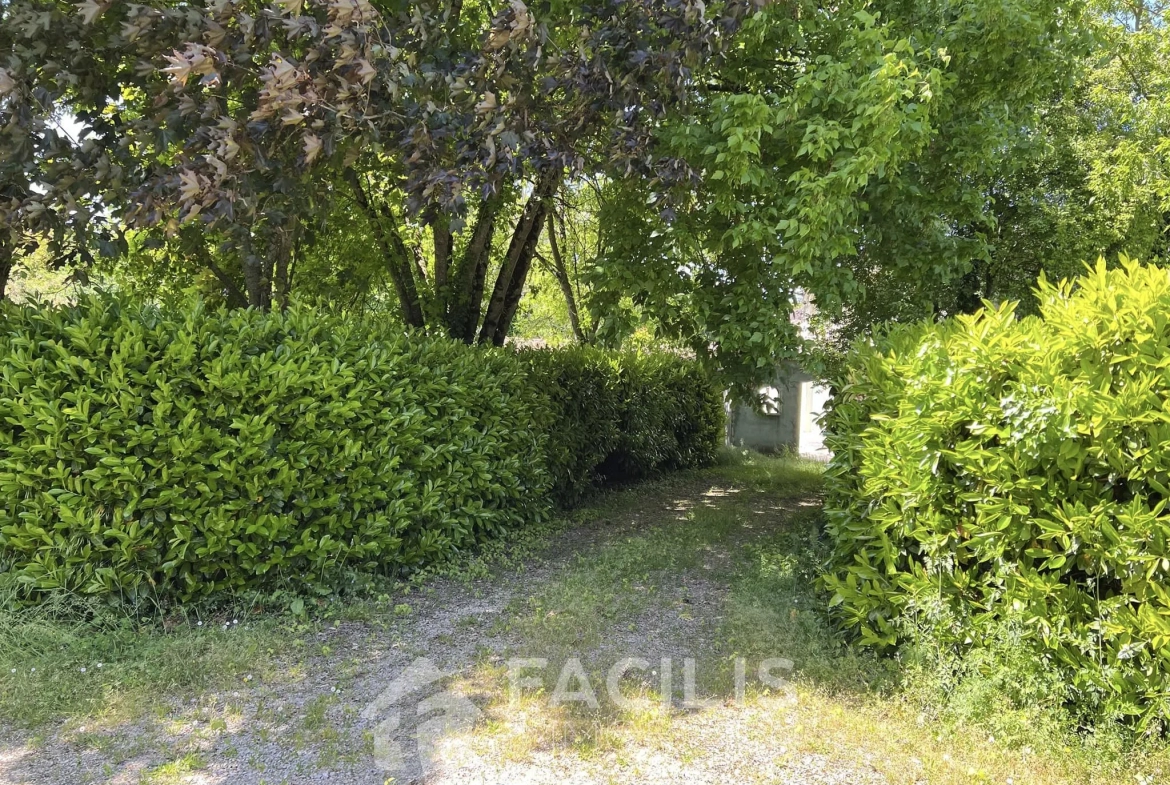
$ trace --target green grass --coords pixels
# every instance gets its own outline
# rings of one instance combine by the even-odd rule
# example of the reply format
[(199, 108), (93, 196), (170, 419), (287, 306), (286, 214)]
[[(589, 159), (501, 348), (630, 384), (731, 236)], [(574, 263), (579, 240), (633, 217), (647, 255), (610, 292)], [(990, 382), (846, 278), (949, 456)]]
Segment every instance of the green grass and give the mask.
[(152, 769), (145, 773), (140, 781), (141, 785), (179, 785), (186, 780), (186, 776), (205, 768), (205, 762), (198, 754), (190, 753), (176, 760)]
[[(755, 495), (766, 493), (771, 502), (806, 498), (819, 488), (822, 465), (811, 461), (766, 458), (752, 453), (727, 451), (717, 467), (707, 471), (682, 473), (653, 484), (609, 494), (578, 513), (578, 522), (613, 519), (641, 521), (640, 525), (574, 557), (566, 569), (522, 605), (514, 605), (501, 624), (519, 629), (528, 647), (560, 650), (596, 646), (614, 624), (636, 617), (673, 585), (680, 574), (697, 570), (714, 551), (737, 539), (753, 536), (756, 512), (738, 498), (740, 494)], [(702, 489), (697, 501), (693, 497), (696, 486)]]
[(288, 625), (275, 619), (247, 619), (243, 623), (226, 625), (214, 620), (201, 627), (195, 622), (167, 631), (162, 622), (143, 623), (131, 619), (112, 617), (101, 620), (63, 620), (45, 609), (0, 612), (0, 718), (16, 725), (33, 728), (59, 720), (120, 722), (160, 706), (160, 697), (189, 694), (272, 677), (280, 657), (292, 647), (293, 636)]
[(722, 451), (716, 466), (709, 471), (711, 475), (754, 493), (768, 494), (777, 499), (802, 498), (818, 494), (821, 489), (824, 464), (816, 461), (788, 456), (767, 456), (747, 450), (730, 448)]
[[(660, 517), (635, 535), (620, 537), (582, 555), (523, 604), (515, 604), (501, 623), (520, 635), (517, 655), (557, 658), (582, 653), (592, 685), (604, 684), (604, 669), (616, 655), (602, 647), (640, 614), (671, 612), (663, 599), (684, 576), (698, 574), (727, 587), (716, 634), (700, 663), (699, 694), (726, 694), (732, 658), (783, 657), (794, 661), (797, 707), (782, 725), (787, 741), (804, 751), (840, 757), (844, 762), (863, 759), (893, 782), (970, 783), (1156, 783), (1170, 779), (1170, 753), (1164, 741), (1135, 739), (1119, 728), (1083, 732), (1056, 704), (1039, 699), (1050, 694), (1042, 669), (1025, 661), (1008, 645), (1003, 658), (956, 666), (909, 651), (894, 659), (858, 649), (830, 623), (816, 579), (827, 555), (818, 506), (808, 504), (820, 488), (818, 464), (742, 453), (702, 475), (714, 483), (711, 507), (701, 504)], [(494, 720), (484, 732), (502, 739), (506, 756), (521, 759), (534, 749), (557, 749), (580, 758), (633, 745), (684, 746), (680, 720), (654, 712), (622, 712), (604, 704), (596, 711), (574, 706), (551, 711), (538, 700), (524, 706), (526, 735), (508, 737), (508, 718), (518, 709), (510, 700), (504, 672), (486, 663), (471, 681), (472, 691), (495, 696)], [(757, 685), (753, 693), (764, 724), (781, 716)], [(618, 497), (615, 502), (624, 514), (647, 515), (633, 499)], [(712, 548), (727, 551), (715, 574), (705, 568)], [(658, 704), (654, 683), (641, 686), (649, 707)], [(546, 692), (555, 682), (555, 672), (545, 674)]]

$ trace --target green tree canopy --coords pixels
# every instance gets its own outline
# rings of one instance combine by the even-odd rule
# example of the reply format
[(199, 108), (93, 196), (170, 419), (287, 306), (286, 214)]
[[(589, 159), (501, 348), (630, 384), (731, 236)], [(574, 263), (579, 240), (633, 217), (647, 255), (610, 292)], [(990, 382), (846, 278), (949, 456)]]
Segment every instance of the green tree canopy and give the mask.
[(1080, 5), (1039, 0), (992, 3), (959, 1), (856, 3), (830, 10), (814, 3), (773, 4), (747, 20), (724, 58), (702, 72), (702, 98), (687, 105), (660, 133), (662, 143), (701, 175), (681, 193), (640, 183), (630, 185), (628, 199), (637, 229), (625, 233), (626, 245), (607, 259), (598, 281), (617, 294), (635, 290), (639, 300), (734, 375), (748, 380), (798, 344), (790, 317), (797, 293), (811, 293), (822, 312), (841, 318), (868, 306), (869, 298), (901, 290), (900, 299), (912, 306), (969, 270), (972, 260), (988, 257), (994, 219), (992, 185), (1012, 163), (1003, 159), (1026, 139), (1042, 108), (1071, 83), (1090, 44)]
[(811, 298), (844, 338), (879, 322), (969, 310), (983, 299), (1027, 298), (1038, 274), (1064, 275), (1100, 254), (1157, 255), (1165, 250), (1170, 197), (1167, 11), (1163, 3), (1113, 0), (851, 0), (830, 8), (804, 0), (594, 0), (588, 3), (467, 0), (205, 0), (193, 3), (12, 0), (0, 7), (0, 215), (5, 221), (2, 264), (33, 238), (48, 237), (85, 265), (100, 250), (114, 276), (147, 292), (198, 286), (234, 305), (284, 305), (292, 292), (343, 308), (393, 308), (407, 326), (468, 341), (504, 342), (535, 268), (541, 292), (562, 295), (564, 307), (535, 303), (528, 313), (565, 320), (564, 333), (582, 341), (616, 341), (646, 320), (745, 385), (800, 348), (793, 304)]

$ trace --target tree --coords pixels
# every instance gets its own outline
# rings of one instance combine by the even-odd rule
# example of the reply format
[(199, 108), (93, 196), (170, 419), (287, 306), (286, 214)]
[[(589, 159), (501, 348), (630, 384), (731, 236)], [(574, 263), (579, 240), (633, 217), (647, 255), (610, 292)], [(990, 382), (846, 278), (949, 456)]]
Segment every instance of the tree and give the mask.
[[(587, 169), (675, 177), (688, 174), (676, 161), (654, 160), (647, 147), (651, 131), (667, 111), (686, 99), (691, 74), (742, 20), (750, 7), (732, 2), (707, 9), (696, 0), (540, 4), (539, 15), (519, 0), (498, 8), (486, 2), (370, 2), (363, 0), (216, 1), (137, 4), (17, 0), (4, 6), (0, 44), (9, 55), (0, 76), (6, 225), (86, 234), (98, 222), (109, 228), (109, 253), (126, 252), (125, 230), (149, 232), (154, 250), (174, 247), (217, 274), (229, 299), (262, 308), (286, 302), (295, 255), (307, 236), (326, 236), (324, 222), (348, 201), (362, 214), (385, 264), (405, 324), (467, 340), (501, 343), (508, 331), (547, 218), (550, 201), (563, 180)], [(77, 138), (64, 139), (52, 126), (66, 112), (81, 123)], [(496, 240), (505, 240), (490, 291), (486, 285)], [(407, 221), (426, 228), (422, 235), (406, 230)], [(219, 241), (198, 249), (199, 234)]]
[[(79, 262), (95, 248), (134, 265), (142, 280), (212, 288), (231, 305), (281, 306), (294, 290), (345, 307), (396, 308), (407, 326), (472, 342), (501, 343), (508, 334), (534, 267), (563, 297), (567, 327), (577, 340), (610, 342), (629, 332), (632, 318), (647, 318), (744, 385), (802, 347), (791, 317), (794, 299), (808, 296), (848, 334), (886, 318), (907, 319), (971, 309), (985, 297), (1020, 296), (1040, 271), (1058, 272), (1102, 250), (1157, 251), (1166, 241), (1166, 10), (1152, 3), (941, 0), (853, 1), (828, 9), (806, 0), (702, 4), (694, 0), (547, 2), (308, 0), (128, 4), (16, 0), (1, 6), (0, 121), (6, 248), (39, 233), (73, 245)], [(61, 133), (67, 114), (81, 132)]]
[(1170, 239), (1170, 4), (1157, 0), (1106, 0), (1097, 6), (1100, 16), (1097, 26), (1099, 45), (1086, 64), (1086, 72), (1066, 113), (1076, 125), (1071, 144), (1086, 173), (1086, 186), (1105, 232), (1109, 233), (1112, 251), (1144, 257), (1166, 253)]
[(702, 95), (661, 129), (659, 140), (671, 155), (682, 157), (700, 176), (698, 183), (677, 190), (639, 184), (630, 187), (628, 227), (622, 247), (606, 257), (597, 282), (612, 298), (630, 292), (671, 331), (688, 339), (696, 350), (745, 383), (770, 372), (778, 357), (791, 356), (801, 344), (789, 317), (798, 294), (812, 294), (822, 312), (839, 319), (866, 308), (874, 294), (896, 292), (916, 314), (930, 314), (932, 294), (969, 272), (973, 260), (988, 259), (994, 223), (992, 185), (1012, 164), (1003, 158), (1026, 138), (1041, 109), (1072, 82), (1089, 40), (1080, 5), (1042, 0), (1016, 0), (993, 4), (958, 1), (847, 4), (831, 11), (813, 3), (774, 4), (746, 20), (725, 57), (701, 71)]
[(934, 309), (942, 313), (969, 312), (981, 307), (983, 300), (1020, 302), (1019, 314), (1035, 312), (1034, 288), (1041, 273), (1054, 280), (1082, 275), (1085, 265), (1102, 256), (1114, 263), (1122, 256), (1151, 260), (1165, 254), (1170, 235), (1170, 150), (1164, 133), (1170, 118), (1170, 43), (1165, 26), (1166, 6), (1160, 3), (1107, 3), (1092, 5), (1085, 21), (1093, 43), (1078, 60), (1074, 80), (1040, 108), (1032, 124), (1017, 139), (988, 185), (990, 221), (986, 230), (987, 251), (963, 277), (936, 291)]

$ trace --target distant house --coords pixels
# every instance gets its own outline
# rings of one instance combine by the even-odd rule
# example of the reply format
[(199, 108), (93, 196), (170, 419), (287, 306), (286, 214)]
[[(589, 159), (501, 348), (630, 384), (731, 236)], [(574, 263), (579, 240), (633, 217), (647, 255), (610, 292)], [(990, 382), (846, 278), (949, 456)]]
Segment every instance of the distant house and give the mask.
[[(827, 460), (832, 456), (824, 447), (823, 433), (818, 423), (830, 396), (828, 387), (806, 373), (795, 362), (785, 362), (778, 367), (771, 383), (759, 389), (764, 403), (759, 409), (746, 404), (728, 407), (727, 443), (764, 452), (789, 452), (820, 460)], [(791, 320), (806, 339), (813, 337), (810, 326), (817, 308), (809, 295), (797, 291)]]
[(823, 433), (817, 421), (829, 400), (829, 388), (804, 372), (794, 363), (784, 363), (778, 368), (772, 383), (760, 388), (764, 404), (758, 409), (746, 404), (731, 406), (728, 412), (727, 438), (729, 445), (748, 448), (764, 452), (789, 452), (820, 460), (828, 460), (831, 456), (824, 446)]

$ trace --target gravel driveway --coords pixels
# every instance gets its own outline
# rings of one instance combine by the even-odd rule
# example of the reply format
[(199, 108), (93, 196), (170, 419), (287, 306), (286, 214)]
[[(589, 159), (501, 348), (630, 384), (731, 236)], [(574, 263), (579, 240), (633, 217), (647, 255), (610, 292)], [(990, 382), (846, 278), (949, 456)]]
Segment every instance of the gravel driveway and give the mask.
[[(439, 579), (378, 623), (346, 622), (311, 633), (298, 653), (289, 655), (283, 677), (243, 682), (238, 689), (188, 696), (160, 696), (154, 711), (130, 724), (60, 725), (32, 734), (0, 729), (0, 785), (82, 785), (86, 783), (296, 784), (515, 783), (878, 783), (886, 781), (863, 761), (787, 741), (797, 716), (785, 691), (752, 694), (738, 701), (730, 687), (699, 709), (681, 705), (688, 658), (708, 669), (729, 661), (719, 639), (728, 587), (725, 565), (742, 545), (816, 499), (794, 499), (779, 505), (741, 495), (701, 476), (618, 495), (625, 498), (590, 519), (562, 530), (519, 569), (512, 565), (479, 582)], [(733, 501), (745, 512), (755, 500), (762, 504), (727, 536), (661, 549), (662, 562), (643, 569), (640, 550), (671, 543), (673, 527), (694, 526), (695, 510), (716, 510)], [(645, 659), (646, 668), (629, 666), (618, 681), (627, 706), (613, 706), (605, 680), (621, 659)], [(663, 659), (670, 659), (675, 700), (668, 711), (661, 701)], [(597, 587), (597, 570), (610, 570), (617, 587)], [(543, 677), (542, 686), (511, 686), (520, 675)], [(520, 672), (516, 658), (548, 660)], [(561, 626), (559, 614), (573, 614), (578, 615)]]

